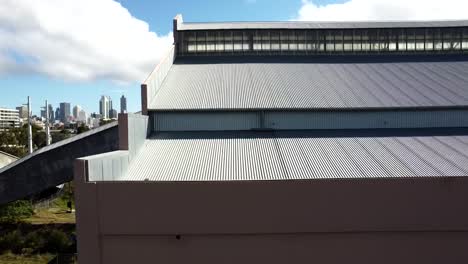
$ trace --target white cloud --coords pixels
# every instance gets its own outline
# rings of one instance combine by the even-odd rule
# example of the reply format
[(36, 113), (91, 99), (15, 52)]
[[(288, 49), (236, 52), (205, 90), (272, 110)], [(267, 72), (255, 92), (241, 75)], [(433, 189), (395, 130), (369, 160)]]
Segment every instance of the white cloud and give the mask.
[(150, 31), (147, 23), (132, 16), (128, 10), (113, 0), (2, 0), (0, 7), (0, 74), (8, 74), (20, 72), (39, 73), (55, 78), (68, 80), (89, 81), (100, 79), (105, 79), (117, 82), (129, 82), (142, 81), (151, 71), (166, 52), (173, 40), (172, 33), (162, 36)]
[(304, 0), (296, 18), (293, 20), (316, 21), (351, 21), (374, 20), (439, 20), (468, 19), (468, 0), (446, 0), (442, 1), (438, 0), (351, 0), (343, 3), (322, 5), (315, 4), (314, 1), (308, 1)]

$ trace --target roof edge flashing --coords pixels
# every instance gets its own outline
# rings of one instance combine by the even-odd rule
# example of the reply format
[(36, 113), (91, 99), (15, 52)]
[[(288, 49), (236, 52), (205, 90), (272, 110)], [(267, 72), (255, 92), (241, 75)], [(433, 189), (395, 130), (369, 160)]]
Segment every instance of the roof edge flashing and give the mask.
[(212, 22), (183, 22), (179, 24), (178, 29), (180, 31), (218, 30), (228, 30), (235, 29), (239, 30), (258, 29), (342, 29), (355, 29), (378, 28), (419, 28), (442, 27), (464, 27), (468, 26), (468, 20), (462, 20), (458, 19), (458, 20), (383, 20), (361, 21), (234, 21)]
[(159, 61), (158, 65), (155, 68), (143, 83), (141, 86), (142, 94), (142, 113), (145, 114), (147, 113), (148, 107), (156, 96), (157, 93), (163, 82), (170, 70), (176, 58), (176, 46), (177, 45), (173, 44), (163, 59)]
[(174, 31), (176, 31), (184, 22), (183, 23), (183, 18), (182, 14), (177, 14), (174, 18), (173, 20), (174, 24)]

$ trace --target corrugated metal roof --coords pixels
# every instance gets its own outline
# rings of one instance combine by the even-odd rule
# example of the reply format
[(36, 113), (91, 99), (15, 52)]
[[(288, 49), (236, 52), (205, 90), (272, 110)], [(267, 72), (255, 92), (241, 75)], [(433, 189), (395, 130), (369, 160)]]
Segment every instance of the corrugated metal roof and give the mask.
[(159, 91), (149, 105), (149, 109), (165, 110), (252, 109), (309, 109), (342, 108), (428, 107), (439, 106), (468, 106), (468, 56), (429, 57), (383, 56), (383, 58), (371, 57), (333, 57), (213, 57), (179, 58), (171, 68)]
[(382, 28), (417, 28), (440, 27), (463, 27), (468, 26), (468, 20), (446, 20), (444, 21), (366, 21), (344, 22), (309, 22), (295, 21), (273, 22), (225, 22), (183, 23), (178, 26), (178, 30), (182, 31), (195, 30), (220, 30), (243, 29), (349, 29)]
[(117, 180), (130, 181), (139, 181), (147, 179), (153, 181), (227, 181), (250, 180), (287, 180), (310, 179), (343, 178), (427, 177), (468, 176), (468, 136), (464, 135), (429, 136), (425, 135), (413, 136), (374, 136), (380, 132), (372, 132), (368, 134), (354, 135), (363, 132), (343, 132), (338, 136), (333, 136), (333, 132), (319, 132), (330, 137), (317, 136), (317, 131), (290, 132), (237, 132), (161, 133), (149, 139), (130, 165), (127, 175)]

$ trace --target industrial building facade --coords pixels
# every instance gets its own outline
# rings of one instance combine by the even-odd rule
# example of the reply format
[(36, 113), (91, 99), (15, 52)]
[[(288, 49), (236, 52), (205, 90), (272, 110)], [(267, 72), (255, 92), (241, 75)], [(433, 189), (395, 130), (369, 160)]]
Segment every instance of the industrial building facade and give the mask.
[(343, 263), (459, 263), (468, 261), (468, 204), (468, 21), (332, 23), (291, 22), (249, 23), (184, 23), (179, 15), (174, 21), (174, 46), (142, 86), (142, 114), (123, 114), (119, 116), (119, 150), (79, 159), (75, 163), (78, 245), (79, 261), (85, 263)]
[(20, 126), (20, 122), (19, 111), (14, 109), (0, 108), (0, 130), (3, 130), (11, 128), (17, 128)]

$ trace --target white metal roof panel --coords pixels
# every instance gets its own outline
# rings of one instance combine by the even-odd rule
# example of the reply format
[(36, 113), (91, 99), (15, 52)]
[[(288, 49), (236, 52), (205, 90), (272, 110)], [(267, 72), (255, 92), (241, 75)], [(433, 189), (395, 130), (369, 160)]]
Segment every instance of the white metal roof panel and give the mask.
[(422, 56), (412, 60), (407, 57), (393, 59), (392, 57), (378, 58), (373, 57), (357, 58), (274, 57), (260, 58), (229, 57), (225, 58), (179, 58), (172, 67), (157, 94), (150, 102), (149, 109), (156, 110), (272, 109), (340, 109), (375, 108), (468, 106), (468, 57), (461, 56), (436, 59)]
[(468, 176), (468, 136), (358, 136), (353, 134), (327, 137), (318, 136), (308, 131), (296, 132), (200, 132), (161, 133), (147, 140), (143, 148), (131, 163), (127, 175), (118, 180), (129, 181), (139, 181), (147, 179), (151, 181), (234, 181), (257, 180), (290, 180), (313, 179), (413, 177), (433, 177)]

